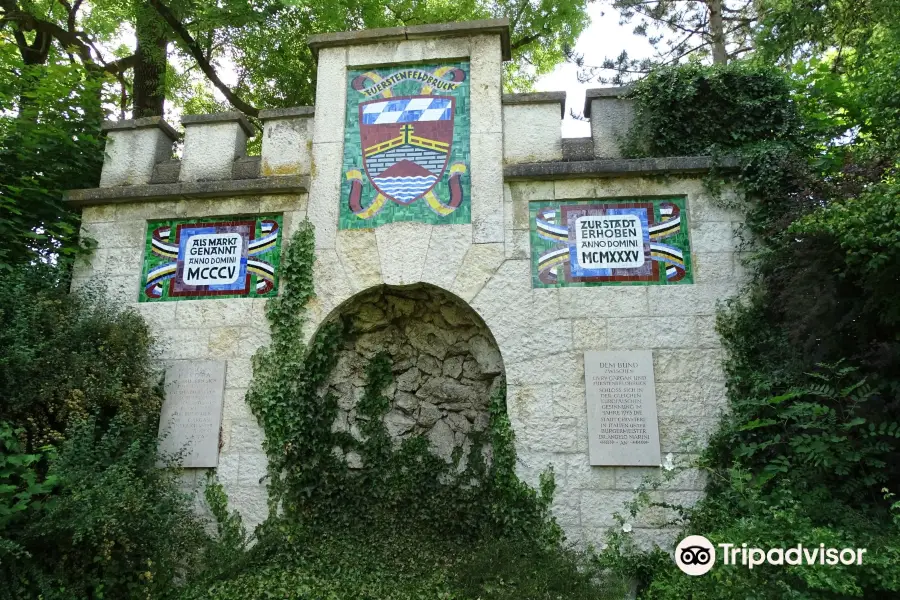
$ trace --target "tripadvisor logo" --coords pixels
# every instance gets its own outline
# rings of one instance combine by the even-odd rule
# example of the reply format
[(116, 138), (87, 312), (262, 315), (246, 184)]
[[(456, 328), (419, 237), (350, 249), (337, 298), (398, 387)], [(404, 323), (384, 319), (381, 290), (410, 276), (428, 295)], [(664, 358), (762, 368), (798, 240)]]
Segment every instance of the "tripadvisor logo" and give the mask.
[[(824, 544), (820, 544), (816, 547), (808, 547), (801, 544), (788, 548), (772, 548), (767, 550), (749, 546), (745, 543), (738, 545), (730, 543), (721, 543), (716, 546), (721, 550), (722, 565), (731, 566), (744, 566), (750, 569), (764, 564), (797, 566), (804, 565), (818, 565), (835, 566), (839, 564), (848, 565), (863, 565), (863, 556), (868, 550), (859, 548), (826, 548)], [(676, 547), (674, 559), (677, 565), (684, 573), (694, 576), (702, 575), (710, 571), (716, 563), (716, 547), (705, 536), (693, 535), (685, 538)]]

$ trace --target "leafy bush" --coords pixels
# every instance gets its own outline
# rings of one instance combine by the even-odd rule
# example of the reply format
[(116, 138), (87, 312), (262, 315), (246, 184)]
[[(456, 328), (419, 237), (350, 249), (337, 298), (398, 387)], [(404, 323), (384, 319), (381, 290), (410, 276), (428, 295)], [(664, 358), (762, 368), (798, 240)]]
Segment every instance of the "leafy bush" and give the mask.
[(629, 96), (635, 100), (635, 118), (625, 149), (625, 154), (632, 157), (655, 156), (687, 156), (704, 155), (719, 151), (739, 149), (762, 140), (784, 141), (796, 136), (800, 119), (794, 103), (785, 100), (789, 96), (790, 84), (782, 72), (772, 67), (760, 67), (734, 61), (726, 66), (707, 67), (696, 63), (658, 69), (652, 72), (635, 87)]
[(103, 422), (120, 412), (140, 414), (155, 410), (161, 400), (160, 390), (155, 389), (159, 379), (153, 368), (152, 338), (146, 325), (137, 313), (115, 307), (92, 290), (70, 295), (64, 268), (40, 263), (16, 269), (6, 276), (0, 290), (0, 418), (24, 429), (27, 451), (61, 442), (70, 423), (94, 414)]
[(203, 521), (195, 515), (191, 496), (181, 491), (175, 465), (158, 468), (157, 433), (162, 396), (159, 375), (152, 367), (151, 340), (146, 324), (135, 313), (111, 307), (101, 295), (69, 295), (61, 268), (40, 264), (16, 269), (0, 289), (0, 415), (20, 429), (4, 423), (0, 429), (0, 441), (3, 445), (0, 533), (4, 555), (0, 564), (0, 597), (57, 599), (90, 598), (162, 598), (185, 578), (199, 576), (204, 558), (215, 554)]
[[(894, 567), (900, 552), (900, 522), (894, 494), (900, 485), (900, 364), (896, 274), (886, 266), (900, 259), (897, 206), (896, 159), (883, 155), (886, 139), (863, 136), (848, 146), (837, 145), (828, 137), (845, 132), (864, 111), (851, 111), (858, 83), (816, 69), (809, 80), (792, 81), (768, 67), (734, 64), (725, 68), (691, 65), (666, 69), (638, 84), (633, 94), (638, 106), (631, 152), (660, 156), (690, 153), (732, 154), (742, 161), (731, 182), (748, 196), (746, 229), (752, 280), (742, 297), (727, 304), (719, 315), (718, 328), (727, 352), (726, 369), (729, 410), (699, 462), (709, 475), (708, 495), (691, 509), (680, 507), (684, 534), (704, 535), (714, 543), (737, 543), (764, 548), (820, 545), (869, 549), (862, 567), (765, 566), (754, 569), (718, 566), (702, 577), (685, 577), (665, 552), (639, 553), (622, 534), (611, 534), (611, 548), (598, 560), (639, 579), (642, 598), (895, 598), (900, 592), (900, 580)], [(714, 191), (721, 182), (716, 173), (709, 180)], [(868, 119), (861, 130), (876, 134)]]

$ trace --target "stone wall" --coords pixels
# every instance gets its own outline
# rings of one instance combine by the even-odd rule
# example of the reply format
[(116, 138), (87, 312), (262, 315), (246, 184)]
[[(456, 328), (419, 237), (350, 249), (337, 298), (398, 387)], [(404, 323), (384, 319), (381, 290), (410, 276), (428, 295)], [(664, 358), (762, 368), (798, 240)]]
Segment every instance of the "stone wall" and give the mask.
[[(98, 252), (75, 271), (75, 288), (89, 279), (103, 283), (114, 300), (143, 314), (161, 341), (164, 361), (218, 359), (227, 361), (224, 418), (217, 475), (251, 527), (266, 518), (265, 457), (261, 448), (263, 433), (244, 402), (252, 354), (270, 338), (261, 299), (200, 300), (158, 303), (137, 302), (148, 219), (282, 213), (285, 242), (306, 216), (316, 226), (315, 297), (310, 303), (305, 342), (327, 319), (353, 313), (364, 332), (346, 347), (331, 385), (345, 400), (335, 427), (353, 429), (353, 403), (361, 384), (359, 363), (384, 346), (394, 355), (397, 378), (387, 422), (396, 438), (419, 433), (430, 436), (439, 454), (465, 444), (465, 432), (483, 427), (485, 401), (495, 378), (506, 378), (508, 411), (516, 437), (520, 476), (535, 486), (542, 471), (552, 466), (558, 483), (553, 512), (573, 542), (598, 542), (644, 475), (660, 472), (658, 468), (596, 467), (589, 465), (583, 355), (584, 350), (649, 349), (654, 357), (661, 451), (678, 455), (696, 452), (714, 427), (726, 400), (721, 345), (714, 328), (716, 303), (733, 295), (744, 280), (735, 232), (741, 226), (741, 213), (721, 208), (702, 187), (703, 160), (681, 159), (654, 161), (561, 161), (559, 95), (500, 99), (502, 35), (485, 29), (425, 28), (354, 35), (318, 47), (318, 89), (316, 109), (288, 109), (265, 114), (260, 176), (243, 181), (221, 179), (237, 172), (218, 163), (204, 172), (202, 156), (227, 146), (226, 161), (244, 164), (240, 143), (244, 124), (232, 115), (196, 120), (188, 128), (195, 143), (183, 156), (178, 181), (156, 182), (152, 174), (171, 132), (155, 123), (111, 128), (120, 150), (110, 154), (104, 188), (73, 193), (69, 199), (83, 206), (83, 234), (98, 241)], [(399, 221), (368, 229), (338, 229), (347, 70), (351, 67), (423, 61), (443, 57), (471, 59), (471, 224), (446, 225)], [(682, 197), (688, 218), (693, 282), (685, 285), (537, 287), (533, 286), (529, 206), (535, 202), (581, 199), (627, 199)], [(667, 501), (690, 504), (701, 496), (703, 483), (698, 473), (686, 473), (658, 494)], [(671, 533), (661, 527), (666, 515), (656, 511), (632, 524), (639, 543), (663, 543)], [(608, 148), (610, 139), (594, 139), (593, 148)], [(216, 127), (217, 136), (204, 136), (205, 127)], [(665, 171), (667, 178), (647, 176)]]
[[(333, 427), (334, 431), (344, 431), (361, 440), (356, 405), (363, 393), (366, 365), (379, 353), (386, 353), (391, 359), (395, 381), (385, 392), (391, 400), (391, 408), (383, 420), (388, 433), (397, 444), (414, 435), (426, 436), (429, 441), (432, 452), (449, 462), (458, 449), (466, 457), (471, 446), (471, 434), (484, 431), (489, 421), (489, 401), (494, 388), (502, 379), (502, 360), (491, 335), (475, 312), (454, 297), (437, 288), (426, 286), (401, 287), (378, 287), (357, 296), (340, 308), (335, 317), (351, 317), (355, 333), (347, 342), (326, 387), (338, 398), (339, 412)], [(353, 469), (362, 466), (359, 456), (351, 451), (344, 458)]]

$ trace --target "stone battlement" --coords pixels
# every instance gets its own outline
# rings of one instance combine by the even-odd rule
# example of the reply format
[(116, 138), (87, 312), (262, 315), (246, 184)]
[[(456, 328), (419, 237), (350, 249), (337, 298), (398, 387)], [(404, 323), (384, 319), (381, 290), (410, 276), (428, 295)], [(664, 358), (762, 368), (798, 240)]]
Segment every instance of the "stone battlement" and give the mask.
[[(67, 201), (82, 208), (82, 235), (98, 241), (95, 254), (76, 268), (73, 287), (96, 283), (114, 300), (143, 314), (162, 343), (162, 358), (188, 390), (197, 364), (217, 383), (202, 399), (210, 405), (202, 436), (192, 437), (175, 422), (172, 440), (191, 444), (190, 477), (212, 467), (251, 527), (267, 516), (263, 434), (243, 399), (252, 376), (251, 356), (270, 339), (263, 305), (278, 293), (282, 247), (305, 219), (315, 226), (314, 300), (309, 303), (307, 339), (327, 320), (349, 315), (363, 332), (351, 347), (343, 349), (338, 368), (327, 384), (342, 398), (333, 428), (355, 435), (362, 363), (379, 347), (391, 353), (396, 377), (385, 425), (393, 439), (424, 435), (438, 456), (449, 457), (485, 425), (486, 395), (505, 380), (509, 417), (515, 431), (520, 475), (532, 486), (550, 465), (558, 483), (552, 511), (572, 540), (597, 543), (644, 475), (657, 473), (665, 455), (688, 456), (698, 452), (725, 404), (723, 351), (715, 330), (716, 303), (734, 295), (744, 280), (737, 239), (743, 213), (721, 205), (703, 188), (702, 176), (712, 165), (708, 156), (623, 160), (618, 146), (631, 121), (631, 105), (619, 87), (588, 91), (584, 113), (591, 118), (591, 138), (562, 139), (565, 93), (502, 94), (501, 77), (509, 52), (508, 22), (490, 21), (317, 35), (309, 43), (318, 60), (316, 106), (260, 111), (261, 156), (246, 156), (254, 127), (239, 113), (185, 116), (182, 158), (172, 159), (178, 133), (159, 117), (110, 123), (100, 188), (68, 192)], [(688, 505), (702, 495), (702, 477), (692, 470), (659, 490), (660, 499)], [(644, 545), (668, 542), (667, 515), (657, 511), (634, 522), (634, 536)], [(350, 468), (364, 468), (358, 455), (341, 453)], [(173, 390), (166, 403), (192, 401)], [(740, 200), (725, 186), (734, 207)]]

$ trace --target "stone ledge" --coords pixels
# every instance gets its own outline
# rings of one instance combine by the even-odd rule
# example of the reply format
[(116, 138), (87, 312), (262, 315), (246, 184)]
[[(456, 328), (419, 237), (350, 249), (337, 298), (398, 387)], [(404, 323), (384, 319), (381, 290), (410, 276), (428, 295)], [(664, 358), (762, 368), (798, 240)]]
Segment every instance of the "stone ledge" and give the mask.
[(64, 193), (63, 199), (68, 205), (77, 207), (162, 200), (258, 195), (301, 193), (308, 191), (310, 179), (306, 176), (280, 176), (252, 179), (173, 183), (70, 190)]
[(583, 112), (584, 117), (589, 118), (591, 111), (591, 100), (598, 98), (604, 98), (623, 99), (626, 94), (632, 91), (633, 86), (616, 86), (618, 87), (594, 88), (586, 90), (585, 101)]
[(307, 43), (316, 59), (318, 58), (318, 51), (323, 48), (339, 47), (397, 41), (445, 37), (458, 37), (491, 34), (500, 34), (501, 41), (502, 60), (507, 61), (511, 59), (509, 20), (506, 18), (481, 20), (375, 29), (318, 34), (309, 36)]
[(258, 118), (263, 121), (288, 118), (303, 117), (313, 117), (315, 111), (313, 106), (298, 106), (294, 107), (259, 110)]
[(565, 112), (566, 92), (563, 91), (559, 92), (544, 92), (532, 93), (502, 94), (502, 104), (507, 105), (534, 104), (539, 104), (560, 103), (560, 108), (561, 118), (564, 118)]
[(504, 180), (581, 178), (594, 176), (605, 177), (705, 173), (715, 166), (720, 169), (733, 170), (741, 166), (738, 157), (723, 157), (716, 164), (711, 156), (696, 156), (694, 157), (675, 157), (632, 159), (603, 159), (588, 161), (528, 163), (504, 166)]
[(150, 128), (158, 128), (164, 132), (173, 141), (177, 139), (178, 135), (175, 129), (170, 125), (160, 116), (154, 116), (135, 119), (112, 121), (106, 121), (101, 124), (101, 131), (132, 130)]
[(238, 122), (248, 137), (252, 137), (255, 131), (248, 119), (241, 113), (237, 111), (226, 112), (194, 115), (184, 115), (181, 119), (183, 126), (203, 124), (229, 122)]

